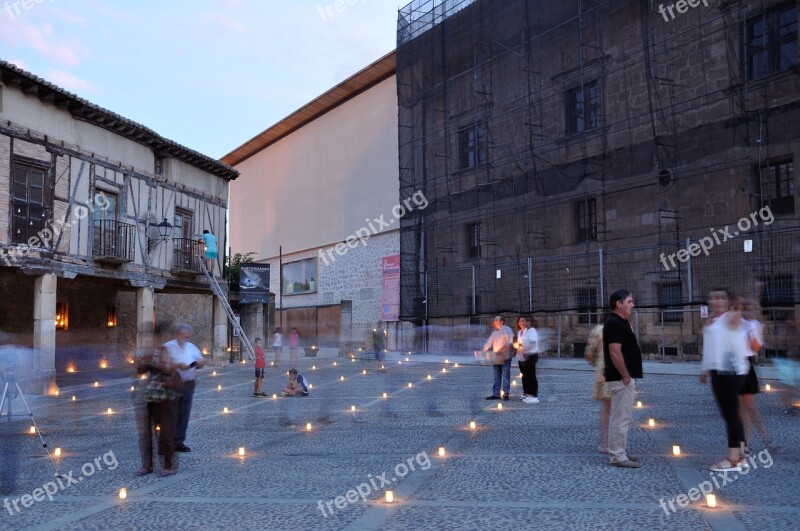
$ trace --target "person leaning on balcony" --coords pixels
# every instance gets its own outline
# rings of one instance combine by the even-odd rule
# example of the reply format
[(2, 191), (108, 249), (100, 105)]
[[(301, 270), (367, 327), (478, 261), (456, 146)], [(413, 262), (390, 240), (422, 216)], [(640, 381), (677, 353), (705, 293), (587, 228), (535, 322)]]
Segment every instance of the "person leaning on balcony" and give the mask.
[(205, 264), (210, 274), (214, 275), (214, 265), (218, 256), (218, 251), (216, 239), (210, 231), (206, 229), (203, 232), (201, 238), (205, 246), (204, 256), (205, 260)]

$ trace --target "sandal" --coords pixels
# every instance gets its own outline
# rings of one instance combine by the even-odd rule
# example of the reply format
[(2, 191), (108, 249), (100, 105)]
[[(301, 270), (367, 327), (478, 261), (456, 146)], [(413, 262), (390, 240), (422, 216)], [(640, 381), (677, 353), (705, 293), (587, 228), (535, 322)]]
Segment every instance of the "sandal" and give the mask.
[(723, 460), (710, 466), (709, 465), (709, 470), (717, 472), (729, 472), (734, 471), (741, 472), (741, 464), (743, 460), (740, 460), (733, 463), (727, 459), (723, 459)]

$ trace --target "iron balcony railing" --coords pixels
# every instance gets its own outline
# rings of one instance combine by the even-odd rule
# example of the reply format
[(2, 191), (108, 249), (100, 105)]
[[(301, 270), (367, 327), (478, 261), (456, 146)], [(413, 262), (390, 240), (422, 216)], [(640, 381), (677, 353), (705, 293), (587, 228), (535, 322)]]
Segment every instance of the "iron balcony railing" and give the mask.
[(202, 256), (204, 250), (204, 246), (203, 242), (191, 239), (183, 238), (173, 238), (173, 262), (172, 271), (182, 273), (201, 274), (202, 271), (198, 262), (197, 256)]
[(123, 263), (133, 261), (135, 256), (135, 226), (125, 223), (112, 220), (94, 220), (93, 253), (95, 260), (116, 263)]

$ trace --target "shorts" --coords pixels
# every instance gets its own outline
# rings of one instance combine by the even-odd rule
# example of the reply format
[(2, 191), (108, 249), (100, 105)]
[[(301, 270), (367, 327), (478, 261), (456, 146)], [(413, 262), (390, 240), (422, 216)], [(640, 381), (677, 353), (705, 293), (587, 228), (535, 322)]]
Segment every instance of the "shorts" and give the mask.
[(217, 259), (218, 257), (218, 253), (215, 251), (205, 251), (204, 256), (205, 258), (210, 259)]
[(749, 372), (746, 376), (742, 386), (739, 391), (739, 395), (751, 394), (755, 394), (759, 393), (759, 385), (755, 370), (753, 364), (751, 363)]
[(264, 368), (255, 368), (255, 378), (263, 378), (264, 376)]

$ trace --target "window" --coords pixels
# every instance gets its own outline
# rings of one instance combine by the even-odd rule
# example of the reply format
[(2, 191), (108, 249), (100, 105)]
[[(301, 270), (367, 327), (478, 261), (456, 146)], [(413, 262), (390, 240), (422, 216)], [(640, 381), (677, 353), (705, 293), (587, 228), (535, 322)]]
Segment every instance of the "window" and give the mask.
[(570, 134), (578, 133), (590, 130), (599, 127), (600, 123), (600, 115), (599, 94), (596, 82), (591, 82), (575, 88), (568, 91), (567, 98), (567, 129)]
[(794, 214), (795, 210), (794, 201), (794, 168), (792, 159), (775, 162), (771, 162), (763, 166), (755, 168), (756, 192), (760, 194), (762, 207), (769, 206), (773, 214)]
[(596, 324), (598, 319), (597, 304), (597, 294), (595, 288), (579, 288), (576, 293), (577, 303), (579, 314), (578, 322), (581, 324)]
[(667, 282), (658, 285), (658, 303), (661, 309), (664, 323), (679, 323), (683, 321), (682, 302), (682, 287), (680, 282)]
[(466, 226), (466, 252), (467, 258), (480, 258), (482, 254), (481, 251), (481, 223), (474, 223)]
[(785, 70), (796, 64), (798, 59), (797, 54), (798, 23), (797, 12), (793, 2), (757, 16), (748, 21), (745, 38), (747, 76), (750, 80), (764, 77), (770, 74)]
[(192, 220), (192, 216), (191, 212), (176, 208), (175, 210), (173, 227), (173, 234), (174, 238), (193, 239), (192, 231), (193, 227)]
[(597, 241), (597, 223), (596, 200), (594, 197), (580, 202), (575, 203), (576, 237), (576, 242)]
[(283, 294), (288, 295), (310, 293), (316, 292), (317, 264), (316, 259), (309, 259), (282, 265)]
[(12, 206), (13, 210), (12, 221), (12, 243), (27, 243), (29, 239), (35, 236), (43, 229), (51, 214), (47, 193), (49, 188), (48, 177), (48, 171), (45, 167), (15, 162), (12, 165)]
[(460, 167), (463, 169), (473, 168), (486, 162), (486, 147), (484, 126), (477, 124), (463, 129), (459, 133), (459, 145)]
[[(787, 320), (793, 317), (793, 310), (786, 308), (793, 306), (795, 301), (794, 282), (792, 275), (778, 275), (763, 278), (764, 286), (764, 291), (761, 298), (761, 305), (764, 311), (764, 316), (768, 319), (776, 321), (779, 320)], [(781, 309), (769, 309), (777, 307)]]

